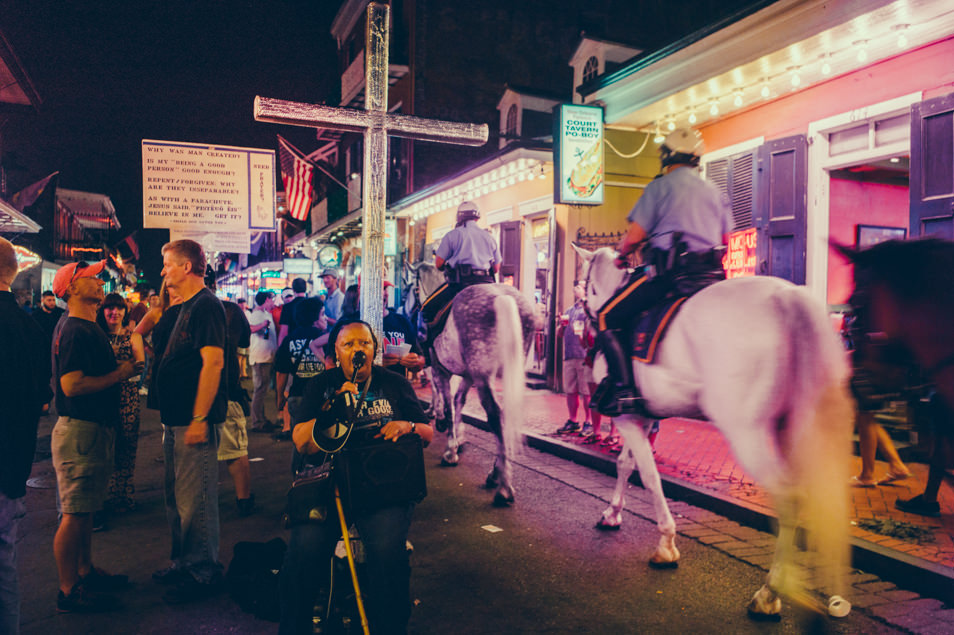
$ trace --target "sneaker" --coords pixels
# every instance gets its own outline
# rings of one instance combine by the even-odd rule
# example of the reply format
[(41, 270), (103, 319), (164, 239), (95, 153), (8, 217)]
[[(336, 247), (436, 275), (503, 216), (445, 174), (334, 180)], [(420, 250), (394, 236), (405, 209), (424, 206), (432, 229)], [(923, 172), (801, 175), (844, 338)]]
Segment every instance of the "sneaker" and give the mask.
[(120, 574), (110, 574), (94, 566), (86, 576), (82, 576), (79, 583), (84, 589), (94, 592), (109, 592), (127, 589), (130, 585), (128, 576)]
[(940, 517), (940, 507), (937, 501), (931, 502), (925, 501), (923, 494), (906, 500), (900, 498), (896, 500), (895, 507), (900, 510), (909, 513), (932, 517)]
[(252, 493), (249, 498), (241, 499), (236, 498), (236, 503), (238, 510), (239, 517), (248, 517), (254, 513), (255, 503), (255, 497)]
[(588, 437), (593, 435), (593, 425), (589, 422), (585, 422), (580, 432), (580, 436), (584, 437)]
[(555, 432), (562, 435), (573, 434), (580, 430), (580, 424), (569, 419), (568, 419), (563, 426)]
[(152, 574), (152, 578), (156, 583), (164, 585), (172, 585), (177, 584), (187, 577), (191, 577), (186, 571), (175, 566), (172, 566), (156, 571)]
[(120, 600), (113, 596), (95, 593), (86, 589), (78, 582), (68, 595), (58, 590), (57, 603), (57, 613), (96, 613), (117, 610), (123, 608)]
[(202, 583), (198, 581), (191, 575), (186, 575), (180, 582), (166, 591), (163, 596), (163, 600), (168, 604), (173, 605), (184, 604), (209, 598), (221, 592), (224, 588), (223, 577), (220, 575), (215, 576), (209, 583)]

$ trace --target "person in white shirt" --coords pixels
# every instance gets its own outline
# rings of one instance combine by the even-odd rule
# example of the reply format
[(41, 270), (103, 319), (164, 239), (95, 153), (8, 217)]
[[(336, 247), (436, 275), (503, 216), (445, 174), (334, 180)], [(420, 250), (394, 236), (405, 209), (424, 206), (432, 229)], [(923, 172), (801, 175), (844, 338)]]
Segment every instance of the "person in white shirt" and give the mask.
[(251, 419), (250, 432), (268, 432), (277, 427), (265, 417), (265, 398), (269, 386), (272, 368), (277, 347), (277, 330), (271, 312), (274, 307), (274, 293), (261, 291), (255, 295), (255, 307), (249, 318), (252, 336), (249, 348), (249, 362), (251, 366), (254, 388), (251, 406)]

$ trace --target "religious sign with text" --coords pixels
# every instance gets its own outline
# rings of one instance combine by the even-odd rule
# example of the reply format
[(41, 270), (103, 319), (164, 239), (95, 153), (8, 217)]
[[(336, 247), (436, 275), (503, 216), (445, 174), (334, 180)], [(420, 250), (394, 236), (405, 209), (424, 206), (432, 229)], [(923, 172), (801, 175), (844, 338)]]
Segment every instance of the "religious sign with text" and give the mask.
[(271, 150), (178, 142), (142, 140), (143, 193), (143, 227), (148, 228), (165, 228), (188, 232), (244, 232), (276, 229), (275, 152)]

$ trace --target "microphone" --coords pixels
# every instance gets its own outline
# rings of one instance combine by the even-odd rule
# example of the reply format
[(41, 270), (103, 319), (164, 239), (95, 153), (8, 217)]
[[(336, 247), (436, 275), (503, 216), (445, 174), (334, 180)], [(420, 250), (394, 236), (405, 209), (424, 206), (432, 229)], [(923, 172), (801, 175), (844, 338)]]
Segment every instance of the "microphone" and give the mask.
[(360, 368), (361, 368), (365, 365), (367, 357), (363, 351), (358, 351), (352, 356), (353, 371), (350, 382), (354, 383)]

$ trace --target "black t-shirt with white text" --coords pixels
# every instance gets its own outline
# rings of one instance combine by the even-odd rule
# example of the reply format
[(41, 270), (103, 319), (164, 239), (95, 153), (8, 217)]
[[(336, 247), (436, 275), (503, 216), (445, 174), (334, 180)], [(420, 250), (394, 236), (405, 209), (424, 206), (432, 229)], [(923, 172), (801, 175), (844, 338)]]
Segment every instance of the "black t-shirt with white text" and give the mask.
[[(200, 350), (208, 346), (226, 350), (226, 321), (223, 306), (210, 290), (203, 288), (193, 297), (181, 304), (176, 322), (171, 332), (158, 369), (157, 385), (161, 420), (165, 426), (188, 426), (192, 419), (199, 378), (203, 363)], [(225, 421), (227, 377), (222, 377), (207, 421), (212, 425)]]
[(61, 383), (62, 376), (75, 371), (82, 371), (84, 376), (97, 377), (107, 375), (118, 367), (112, 347), (105, 333), (96, 322), (74, 317), (66, 317), (58, 326), (54, 334), (53, 352), (56, 400), (56, 408), (59, 415), (97, 423), (114, 428), (119, 422), (120, 385), (117, 383), (101, 391), (69, 397), (64, 394)]
[[(371, 381), (364, 399), (355, 418), (354, 427), (345, 447), (350, 448), (381, 442), (374, 438), (387, 423), (393, 420), (409, 421), (413, 423), (427, 423), (428, 419), (411, 385), (404, 376), (375, 365), (372, 369)], [(306, 418), (317, 417), (314, 434), (333, 427), (339, 422), (328, 420), (328, 415), (320, 409), (330, 399), (346, 380), (340, 366), (327, 370), (308, 382), (305, 389), (302, 410)], [(364, 384), (360, 382), (359, 390), (363, 390)]]
[(325, 371), (324, 360), (319, 356), (315, 355), (311, 348), (310, 343), (324, 333), (316, 327), (298, 327), (290, 332), (278, 349), (275, 359), (275, 370), (280, 373), (292, 375), (291, 386), (288, 390), (291, 397), (302, 397), (307, 381)]

